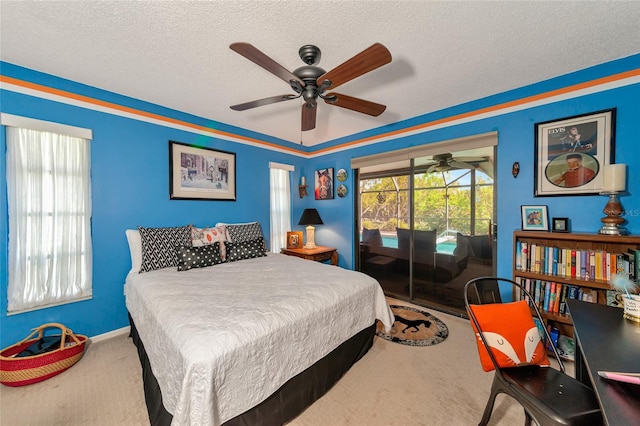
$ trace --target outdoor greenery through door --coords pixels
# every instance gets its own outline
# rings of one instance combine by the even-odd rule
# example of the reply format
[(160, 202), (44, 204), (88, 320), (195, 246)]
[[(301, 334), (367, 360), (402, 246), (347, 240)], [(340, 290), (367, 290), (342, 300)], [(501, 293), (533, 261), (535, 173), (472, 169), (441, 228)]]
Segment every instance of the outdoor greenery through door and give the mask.
[(485, 155), (467, 163), (456, 163), (459, 167), (434, 167), (432, 158), (420, 158), (407, 163), (409, 167), (384, 170), (379, 167), (375, 170), (364, 168), (360, 170), (358, 213), (360, 236), (359, 269), (379, 280), (386, 294), (462, 316), (464, 310), (462, 288), (470, 278), (493, 274), (493, 248), (492, 233), (494, 194), (492, 148), (484, 148)]

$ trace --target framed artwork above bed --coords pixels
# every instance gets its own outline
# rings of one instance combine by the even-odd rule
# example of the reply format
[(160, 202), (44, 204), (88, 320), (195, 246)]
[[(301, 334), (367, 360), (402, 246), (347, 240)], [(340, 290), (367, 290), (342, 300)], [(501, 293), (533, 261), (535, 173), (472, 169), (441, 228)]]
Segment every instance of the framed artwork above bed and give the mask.
[(236, 180), (235, 153), (217, 150), (173, 141), (169, 141), (169, 167), (170, 199), (216, 200), (231, 201), (236, 201)]

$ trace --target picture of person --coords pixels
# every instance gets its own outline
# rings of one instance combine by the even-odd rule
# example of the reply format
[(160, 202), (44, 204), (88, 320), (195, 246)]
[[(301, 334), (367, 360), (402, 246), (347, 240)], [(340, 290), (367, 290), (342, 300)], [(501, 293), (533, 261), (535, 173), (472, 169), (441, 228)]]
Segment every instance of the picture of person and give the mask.
[(597, 126), (597, 121), (564, 126), (551, 127), (545, 130), (545, 134), (547, 141), (547, 156), (550, 161), (561, 155), (573, 153), (580, 153), (594, 155), (598, 155), (598, 146), (597, 139), (598, 135)]
[(315, 198), (316, 200), (329, 199), (334, 199), (333, 190), (333, 168), (327, 168), (327, 169), (316, 170)]
[(583, 143), (581, 140), (581, 135), (578, 130), (577, 126), (572, 126), (567, 134), (560, 140), (565, 151), (573, 152), (583, 150), (589, 150), (593, 147), (592, 143)]
[[(558, 177), (554, 179), (548, 179), (555, 185), (567, 188), (571, 188), (581, 186), (593, 180), (597, 174), (597, 160), (590, 156), (576, 153), (566, 155), (565, 159), (567, 169)], [(583, 164), (585, 157), (591, 160), (590, 162), (595, 164), (596, 171), (589, 167), (585, 167)]]

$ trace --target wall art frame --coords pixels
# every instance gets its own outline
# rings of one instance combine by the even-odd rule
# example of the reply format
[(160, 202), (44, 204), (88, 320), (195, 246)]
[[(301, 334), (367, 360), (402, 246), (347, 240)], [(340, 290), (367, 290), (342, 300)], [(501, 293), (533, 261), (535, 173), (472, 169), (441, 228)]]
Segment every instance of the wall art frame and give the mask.
[(314, 171), (315, 192), (314, 190), (315, 200), (326, 200), (334, 198), (334, 168), (325, 168)]
[(183, 200), (203, 200), (236, 201), (236, 157), (235, 153), (207, 148), (169, 140), (169, 183), (170, 199)]
[(591, 195), (602, 192), (604, 179), (603, 174), (604, 167), (615, 162), (615, 126), (616, 108), (609, 109), (535, 124), (535, 135), (534, 197), (548, 196)]
[(548, 213), (548, 209), (546, 205), (522, 205), (521, 208), (522, 226), (522, 230), (529, 231), (549, 231)]

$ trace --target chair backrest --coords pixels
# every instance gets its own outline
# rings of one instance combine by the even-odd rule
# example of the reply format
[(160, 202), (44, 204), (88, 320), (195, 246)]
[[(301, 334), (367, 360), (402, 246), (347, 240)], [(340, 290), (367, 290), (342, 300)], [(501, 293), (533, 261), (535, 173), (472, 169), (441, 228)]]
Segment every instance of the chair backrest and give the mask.
[[(429, 252), (431, 253), (436, 252), (437, 238), (436, 230), (414, 230), (413, 237), (414, 235), (414, 249), (416, 253), (421, 252)], [(398, 243), (398, 248), (400, 249), (409, 250), (411, 230), (402, 228), (396, 228)]]
[[(483, 332), (480, 322), (471, 308), (472, 305), (476, 305), (499, 304), (503, 303), (500, 291), (501, 284), (510, 294), (514, 294), (514, 289), (518, 289), (517, 294), (521, 294), (524, 300), (530, 301), (534, 300), (531, 295), (524, 287), (513, 281), (508, 279), (496, 277), (479, 277), (468, 281), (464, 288), (464, 295), (466, 311), (478, 334), (497, 372), (501, 369), (492, 349)], [(546, 327), (542, 327), (546, 341), (552, 351), (561, 371), (564, 372), (564, 366), (556, 348)], [(538, 318), (541, 324), (545, 324), (539, 309), (535, 303), (529, 303), (529, 307), (533, 308), (532, 315)], [(510, 318), (505, 318), (505, 321), (510, 321)]]

